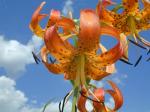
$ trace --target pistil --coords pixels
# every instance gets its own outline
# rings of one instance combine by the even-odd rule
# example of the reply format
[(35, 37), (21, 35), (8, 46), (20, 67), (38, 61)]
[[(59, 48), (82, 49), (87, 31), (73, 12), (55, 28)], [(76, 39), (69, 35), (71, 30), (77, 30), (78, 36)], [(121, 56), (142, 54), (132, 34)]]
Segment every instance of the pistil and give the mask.
[(136, 27), (135, 18), (133, 16), (129, 16), (127, 21), (129, 28), (129, 29), (131, 32), (131, 33), (137, 43), (136, 34), (137, 34)]

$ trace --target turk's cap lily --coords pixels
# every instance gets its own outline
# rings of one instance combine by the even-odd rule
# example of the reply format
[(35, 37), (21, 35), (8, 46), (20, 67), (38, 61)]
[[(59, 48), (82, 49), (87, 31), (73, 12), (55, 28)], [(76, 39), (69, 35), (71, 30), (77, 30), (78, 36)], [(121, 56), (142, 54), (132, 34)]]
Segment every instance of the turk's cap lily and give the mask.
[[(41, 50), (41, 55), (43, 62), (48, 69), (50, 71), (56, 74), (59, 74), (64, 73), (66, 79), (72, 79), (74, 80), (76, 78), (77, 70), (80, 61), (79, 61), (82, 56), (82, 62), (84, 66), (82, 67), (86, 77), (96, 80), (99, 80), (107, 76), (115, 71), (114, 68), (114, 63), (119, 59), (125, 55), (125, 50), (126, 52), (127, 46), (126, 37), (120, 34), (115, 28), (107, 26), (103, 26), (101, 27), (99, 22), (99, 18), (94, 10), (90, 9), (85, 9), (81, 11), (80, 16), (80, 25), (78, 26), (73, 20), (73, 19), (60, 16), (60, 12), (56, 10), (52, 10), (50, 14), (49, 20), (45, 29), (38, 29), (40, 25), (39, 24), (39, 20), (35, 22), (34, 18), (32, 18), (31, 22), (30, 27), (36, 35), (40, 34), (43, 39), (45, 43), (45, 45)], [(102, 47), (99, 46), (100, 40), (100, 36), (102, 35), (108, 35), (113, 37), (118, 40), (118, 42), (116, 46), (109, 50), (102, 50)], [(44, 4), (45, 3), (42, 3), (33, 14), (36, 19), (41, 15), (40, 12)], [(71, 44), (68, 40), (69, 37), (70, 39), (73, 35), (77, 36), (77, 45), (76, 47)], [(48, 61), (48, 57), (49, 53), (51, 55), (57, 60), (56, 63), (49, 63)], [(102, 53), (98, 54), (96, 53), (98, 49), (101, 49)], [(63, 28), (63, 32), (59, 33), (59, 28)]]
[[(97, 41), (92, 39), (87, 39), (92, 37), (87, 37), (91, 35), (95, 35), (95, 33), (91, 34), (91, 30), (90, 32), (86, 29), (84, 30), (84, 26), (81, 24), (80, 28), (82, 29), (80, 33), (79, 31), (79, 36), (78, 43), (77, 41), (78, 46), (77, 48), (73, 47), (67, 40), (64, 41), (59, 35), (56, 30), (57, 30), (56, 26), (53, 26), (47, 29), (46, 33), (44, 38), (46, 46), (48, 52), (52, 55), (58, 60), (59, 64), (66, 74), (76, 74), (76, 69), (75, 69), (77, 65), (76, 59), (79, 55), (83, 53), (86, 57), (86, 62), (85, 69), (87, 69), (87, 75), (89, 75), (89, 77), (95, 79), (99, 79), (103, 77), (108, 75), (110, 73), (105, 72), (106, 66), (108, 69), (108, 66), (113, 67), (109, 65), (111, 65), (121, 57), (124, 53), (124, 49), (126, 48), (126, 44), (124, 43), (125, 37), (121, 36), (123, 37), (120, 39), (120, 37), (119, 33), (113, 33), (116, 31), (112, 28), (109, 32), (108, 29), (111, 29), (107, 27), (103, 27), (102, 29), (103, 30), (99, 32), (102, 34), (106, 34), (109, 35), (116, 36), (118, 40), (121, 40), (113, 49), (103, 52), (101, 53), (103, 54), (98, 55), (94, 52), (100, 47), (96, 45), (98, 45), (98, 41), (99, 37), (97, 35)], [(47, 62), (46, 66), (51, 65), (48, 67), (51, 72), (51, 66), (54, 64), (48, 64)], [(97, 68), (99, 67), (103, 68), (102, 70), (98, 70)], [(90, 74), (94, 74), (94, 76), (90, 76)], [(83, 32), (87, 32), (85, 33), (81, 33)], [(93, 30), (95, 29), (94, 27)], [(67, 71), (66, 69), (67, 67)], [(96, 75), (97, 73), (97, 77)]]
[(118, 13), (107, 9), (107, 7), (104, 7), (98, 4), (96, 8), (97, 11), (100, 18), (100, 22), (104, 24), (104, 23), (112, 26), (116, 28), (122, 33), (126, 34), (127, 36), (132, 35), (136, 42), (138, 43), (138, 41), (142, 43), (144, 46), (149, 47), (150, 47), (150, 42), (139, 35), (138, 33), (141, 31), (150, 29), (150, 7), (150, 2), (147, 0), (142, 0), (144, 7), (141, 11), (139, 8), (139, 4), (138, 0), (122, 0), (122, 7), (119, 8), (123, 8), (123, 12), (122, 13)]
[[(112, 89), (106, 90), (103, 89), (105, 88), (97, 88), (94, 90), (94, 94), (92, 95), (87, 92), (83, 91), (78, 100), (78, 108), (80, 111), (81, 112), (88, 112), (85, 105), (86, 105), (86, 101), (89, 100), (91, 100), (93, 103), (93, 111), (100, 112), (114, 112), (118, 110), (123, 104), (123, 97), (121, 92), (114, 82), (110, 81), (107, 82), (111, 85)], [(109, 95), (113, 98), (114, 102), (114, 106), (115, 105), (113, 109), (110, 109), (112, 108), (106, 106), (105, 103), (105, 95), (106, 93), (111, 94)], [(91, 96), (93, 97), (90, 97)]]

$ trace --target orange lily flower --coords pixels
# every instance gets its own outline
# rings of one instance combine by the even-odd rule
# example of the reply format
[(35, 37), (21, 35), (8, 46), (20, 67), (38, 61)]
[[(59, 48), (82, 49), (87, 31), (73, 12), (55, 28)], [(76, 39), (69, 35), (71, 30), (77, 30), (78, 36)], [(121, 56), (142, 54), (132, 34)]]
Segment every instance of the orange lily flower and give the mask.
[[(34, 13), (31, 22), (30, 27), (33, 32), (44, 39), (45, 45), (41, 50), (41, 55), (43, 62), (50, 72), (52, 72), (56, 74), (59, 74), (64, 73), (65, 77), (65, 79), (71, 80), (75, 80), (79, 83), (83, 84), (84, 85), (87, 78), (93, 79), (95, 80), (99, 80), (107, 76), (111, 73), (115, 71), (112, 69), (114, 65), (111, 65), (114, 63), (123, 56), (126, 47), (125, 40), (126, 37), (119, 34), (121, 33), (117, 31), (117, 30), (111, 27), (103, 26), (105, 27), (100, 27), (99, 20), (98, 16), (96, 14), (94, 10), (88, 9), (82, 10), (80, 15), (80, 26), (76, 27), (76, 24), (72, 19), (61, 17), (59, 11), (54, 11), (56, 10), (51, 11), (50, 19), (46, 28), (42, 29), (39, 24), (38, 24), (41, 19), (41, 18), (45, 17), (45, 14), (40, 14), (40, 12), (44, 4), (43, 2), (37, 9)], [(118, 40), (118, 44), (113, 48), (101, 54), (96, 53), (100, 47), (99, 46), (99, 39), (100, 35), (109, 35), (114, 37)], [(73, 35), (74, 35), (78, 36), (77, 45), (77, 47), (72, 46), (67, 39)], [(58, 61), (55, 63), (49, 63), (47, 57), (48, 54), (52, 55)], [(64, 30), (63, 34), (58, 32), (60, 27)], [(67, 37), (63, 36), (67, 34)]]
[[(88, 112), (85, 106), (87, 98), (88, 98), (93, 101), (93, 111), (91, 112), (116, 112), (123, 104), (123, 97), (121, 92), (117, 86), (116, 85), (116, 84), (111, 81), (108, 81), (109, 85), (110, 84), (113, 89), (114, 90), (105, 90), (102, 88), (96, 88), (94, 91), (94, 95), (92, 97), (94, 98), (90, 99), (88, 93), (84, 90), (82, 90), (82, 92), (79, 98), (78, 103), (78, 108), (80, 112)], [(110, 94), (114, 100), (115, 106), (113, 109), (111, 109), (105, 105), (105, 95), (106, 93)]]
[[(137, 42), (137, 39), (141, 42), (146, 46), (150, 47), (150, 42), (141, 37), (140, 37), (138, 33), (141, 31), (150, 29), (150, 23), (149, 25), (150, 17), (150, 11), (149, 6), (150, 8), (150, 2), (147, 0), (142, 0), (144, 5), (144, 6), (143, 10), (139, 10), (139, 5), (138, 0), (122, 0), (122, 3), (124, 11), (120, 14), (113, 11), (108, 10), (105, 5), (100, 5), (104, 3), (98, 3), (96, 10), (97, 10), (97, 13), (102, 13), (101, 16), (100, 21), (104, 22), (116, 28), (121, 32), (127, 34), (125, 35), (129, 35), (132, 34), (136, 42)], [(111, 3), (111, 0), (107, 0)], [(100, 12), (100, 9), (104, 9), (102, 10)]]
[[(61, 16), (60, 12), (56, 10), (52, 10), (47, 24), (45, 28), (41, 28), (39, 24), (42, 19), (48, 15), (46, 14), (40, 14), (40, 12), (45, 3), (44, 1), (36, 10), (33, 14), (32, 19), (30, 24), (30, 28), (33, 32), (33, 33), (42, 38), (45, 44), (41, 50), (41, 55), (42, 61), (46, 67), (49, 71), (55, 74), (64, 74), (65, 79), (74, 81), (74, 96), (73, 101), (72, 112), (76, 111), (74, 110), (78, 94), (77, 90), (78, 91), (80, 87), (84, 87), (88, 90), (87, 80), (91, 79), (96, 80), (100, 80), (105, 77), (109, 75), (115, 71), (114, 63), (121, 58), (127, 56), (126, 51), (128, 46), (127, 45), (126, 36), (122, 34), (114, 28), (110, 26), (100, 26), (99, 18), (95, 11), (91, 9), (85, 9), (80, 12), (80, 24), (75, 23), (72, 18), (68, 18)], [(100, 42), (100, 38), (103, 35), (108, 35), (114, 37), (118, 41), (116, 45), (108, 51)], [(72, 45), (68, 39), (73, 36), (77, 36), (76, 46)], [(56, 59), (56, 63), (50, 63), (48, 59), (49, 54)], [(101, 54), (96, 53), (100, 48)], [(59, 31), (61, 27), (62, 31)]]

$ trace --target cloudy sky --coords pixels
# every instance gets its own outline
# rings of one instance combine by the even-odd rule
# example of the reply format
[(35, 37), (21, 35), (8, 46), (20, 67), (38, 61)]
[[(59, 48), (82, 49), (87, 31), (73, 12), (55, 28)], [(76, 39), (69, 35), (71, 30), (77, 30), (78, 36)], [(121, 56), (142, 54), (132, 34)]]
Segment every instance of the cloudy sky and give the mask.
[[(36, 8), (43, 0), (0, 0), (0, 112), (41, 112), (42, 107), (47, 101), (52, 100), (52, 102), (48, 108), (46, 112), (58, 112), (58, 102), (70, 91), (72, 87), (69, 82), (64, 80), (63, 75), (55, 75), (50, 73), (46, 70), (42, 64), (36, 65), (32, 57), (31, 53), (33, 50), (37, 52), (41, 45), (43, 44), (41, 40), (32, 34), (28, 27), (32, 14)], [(137, 67), (130, 66), (118, 61), (116, 65), (117, 67), (117, 73), (108, 78), (111, 79), (118, 84), (119, 88), (121, 89), (124, 96), (124, 104), (120, 111), (121, 112), (150, 112), (150, 101), (149, 97), (150, 93), (150, 73), (149, 69), (150, 63), (145, 61), (150, 56), (146, 55), (146, 51), (136, 47), (131, 44), (129, 52), (130, 62), (135, 63), (138, 57), (142, 54), (143, 56), (142, 60)], [(69, 9), (73, 11), (73, 16), (78, 19), (80, 10), (86, 8), (92, 8), (94, 9), (98, 0), (45, 0), (47, 3), (42, 11), (49, 14), (50, 9), (57, 9), (62, 11), (62, 13), (66, 15), (67, 10)], [(101, 82), (92, 82), (99, 86), (103, 86), (108, 87), (105, 80)], [(141, 35), (146, 38), (150, 35), (150, 31), (142, 32)], [(108, 99), (107, 104), (112, 106), (112, 99)], [(68, 107), (67, 109), (71, 108), (71, 104), (70, 101), (67, 105)], [(108, 42), (111, 40), (104, 40), (104, 41)], [(117, 2), (119, 1), (115, 0), (113, 1)]]

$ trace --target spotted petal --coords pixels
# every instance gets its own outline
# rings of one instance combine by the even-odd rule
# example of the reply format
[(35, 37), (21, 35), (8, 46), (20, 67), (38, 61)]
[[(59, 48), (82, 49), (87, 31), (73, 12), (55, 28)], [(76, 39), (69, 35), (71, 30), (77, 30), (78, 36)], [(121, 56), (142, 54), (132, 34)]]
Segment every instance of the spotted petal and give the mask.
[(140, 24), (143, 29), (145, 30), (150, 29), (150, 22), (149, 24), (150, 20), (150, 2), (147, 0), (142, 0), (142, 1), (144, 5), (144, 7), (142, 11), (141, 12), (142, 16), (140, 22), (142, 24)]
[(97, 66), (92, 64), (93, 63), (87, 63), (86, 72), (87, 77), (88, 77), (94, 80), (99, 80), (109, 75), (111, 73), (106, 72), (106, 67), (101, 67), (99, 68), (98, 64)]
[(99, 68), (102, 66), (106, 66), (110, 65), (114, 63), (118, 60), (124, 55), (127, 45), (124, 41), (126, 40), (125, 38), (127, 37), (123, 36), (120, 36), (120, 32), (119, 32), (114, 28), (106, 26), (107, 27), (101, 27), (101, 34), (105, 35), (109, 35), (112, 36), (118, 40), (118, 41), (117, 45), (112, 48), (106, 52), (103, 53), (97, 56), (91, 56), (93, 60), (94, 61), (98, 63), (99, 63)]
[(71, 19), (63, 17), (63, 18), (58, 21), (56, 25), (63, 28), (65, 34), (68, 30), (69, 31), (72, 32), (77, 33), (74, 21)]
[[(109, 73), (114, 73), (116, 71), (115, 66), (115, 64), (113, 64), (106, 67), (106, 72)], [(100, 42), (99, 46), (102, 52), (102, 53), (107, 52), (107, 50)]]
[(102, 22), (107, 23), (111, 25), (114, 20), (113, 15), (114, 17), (114, 13), (113, 13), (105, 8), (108, 6), (114, 4), (112, 1), (108, 0), (103, 0), (102, 3), (100, 2), (99, 1), (96, 7), (96, 12), (99, 17), (101, 23)]
[(44, 32), (45, 34), (44, 28), (43, 30), (39, 24), (40, 21), (47, 16), (49, 15), (45, 14), (40, 14), (40, 10), (41, 11), (43, 7), (46, 2), (42, 2), (40, 5), (33, 14), (32, 17), (31, 21), (29, 26), (31, 30), (32, 31), (38, 36), (42, 38), (44, 37)]
[(49, 52), (47, 48), (46, 47), (45, 45), (41, 50), (41, 55), (42, 61), (46, 67), (49, 71), (55, 74), (59, 74), (64, 72), (63, 71), (61, 65), (61, 64), (48, 63), (48, 61), (47, 56)]
[(86, 10), (82, 10), (80, 16), (80, 24), (79, 35), (78, 44), (78, 48), (80, 52), (93, 52), (93, 51), (95, 52), (98, 48), (99, 41), (100, 31), (99, 33), (100, 29), (100, 26), (99, 19), (94, 10), (88, 9), (84, 9)]
[(72, 48), (66, 48), (69, 46), (66, 46), (65, 42), (61, 39), (57, 32), (57, 28), (54, 26), (50, 27), (46, 30), (46, 32), (44, 38), (45, 44), (47, 49), (49, 50), (50, 54), (52, 54), (59, 62), (63, 63), (69, 61), (71, 54), (72, 56), (72, 51), (70, 49)]
[(61, 17), (60, 11), (56, 10), (51, 10), (50, 15), (50, 17), (47, 24), (46, 28), (48, 28), (56, 24), (57, 21), (60, 20), (60, 15)]
[(105, 92), (103, 88), (99, 88), (94, 90), (94, 94), (96, 98), (94, 98), (95, 101), (97, 97), (98, 101), (99, 99), (99, 102), (93, 102), (93, 105), (96, 112), (107, 112), (106, 108), (104, 104), (104, 98)]
[[(100, 62), (99, 64), (97, 63), (92, 62), (94, 61), (90, 61), (90, 58), (89, 61), (85, 64), (87, 65), (86, 68), (86, 75), (90, 78), (95, 80), (99, 80), (109, 75), (110, 75), (110, 74), (115, 72), (115, 65), (113, 64), (108, 66), (102, 67), (100, 67)], [(100, 46), (102, 53), (106, 52), (107, 50), (101, 43)]]
[(111, 81), (108, 81), (108, 83), (112, 86), (113, 90), (106, 90), (106, 92), (108, 92), (113, 98), (115, 102), (115, 106), (113, 110), (114, 111), (118, 110), (122, 105), (123, 103), (123, 97), (121, 92), (117, 86), (116, 85), (116, 84)]
[(135, 14), (138, 10), (139, 12), (139, 7), (138, 0), (122, 0), (123, 3), (122, 3), (124, 7), (125, 11), (126, 12), (131, 14)]

